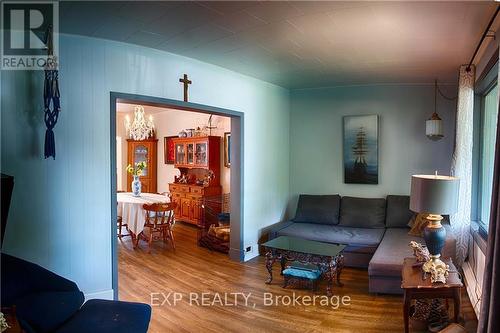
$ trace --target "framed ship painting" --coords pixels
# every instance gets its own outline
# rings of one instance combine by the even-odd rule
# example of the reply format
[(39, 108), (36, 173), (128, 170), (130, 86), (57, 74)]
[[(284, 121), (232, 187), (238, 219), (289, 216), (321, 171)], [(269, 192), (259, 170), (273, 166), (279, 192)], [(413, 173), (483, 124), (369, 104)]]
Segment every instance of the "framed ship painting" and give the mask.
[(165, 164), (174, 164), (175, 162), (175, 152), (173, 139), (178, 137), (176, 136), (166, 136), (168, 137), (164, 137), (164, 160)]
[(343, 140), (344, 174), (344, 182), (347, 184), (378, 184), (378, 115), (368, 115), (364, 116), (343, 116)]

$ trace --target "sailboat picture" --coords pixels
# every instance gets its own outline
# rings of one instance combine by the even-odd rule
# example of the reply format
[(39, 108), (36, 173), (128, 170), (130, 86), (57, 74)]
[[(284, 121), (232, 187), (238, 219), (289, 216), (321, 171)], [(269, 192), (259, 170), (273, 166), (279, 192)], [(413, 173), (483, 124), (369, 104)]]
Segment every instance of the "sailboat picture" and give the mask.
[(366, 116), (344, 116), (343, 120), (344, 130), (343, 152), (344, 156), (344, 182), (348, 184), (378, 184), (378, 115), (368, 115)]

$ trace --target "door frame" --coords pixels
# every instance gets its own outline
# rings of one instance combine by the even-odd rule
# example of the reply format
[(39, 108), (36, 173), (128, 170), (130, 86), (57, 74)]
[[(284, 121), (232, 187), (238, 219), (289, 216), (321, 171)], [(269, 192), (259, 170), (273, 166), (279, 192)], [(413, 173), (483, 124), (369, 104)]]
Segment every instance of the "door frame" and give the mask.
[(244, 218), (244, 203), (243, 199), (244, 195), (244, 174), (243, 170), (244, 146), (244, 113), (237, 111), (206, 105), (158, 97), (144, 95), (123, 93), (110, 91), (110, 136), (111, 188), (110, 198), (111, 210), (111, 225), (112, 263), (112, 277), (113, 299), (118, 300), (118, 262), (117, 247), (118, 239), (116, 236), (117, 205), (116, 198), (117, 184), (116, 177), (116, 114), (116, 103), (120, 102), (125, 103), (134, 103), (145, 105), (168, 108), (186, 111), (211, 114), (223, 116), (231, 118), (231, 140), (232, 146), (230, 159), (231, 159), (230, 185), (231, 191), (230, 205), (231, 223), (230, 245), (229, 256), (232, 260), (239, 261), (244, 261), (244, 236), (243, 232)]

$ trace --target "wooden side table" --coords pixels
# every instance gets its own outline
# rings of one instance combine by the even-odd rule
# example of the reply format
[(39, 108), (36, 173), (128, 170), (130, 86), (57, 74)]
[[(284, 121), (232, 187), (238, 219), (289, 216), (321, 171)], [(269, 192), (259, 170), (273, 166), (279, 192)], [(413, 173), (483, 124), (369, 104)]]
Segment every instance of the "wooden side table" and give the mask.
[(454, 321), (458, 323), (461, 304), (461, 290), (463, 284), (456, 268), (450, 259), (443, 260), (449, 267), (449, 275), (445, 284), (441, 283), (431, 283), (429, 274), (425, 280), (421, 266), (415, 266), (416, 262), (416, 258), (405, 258), (402, 271), (402, 287), (404, 290), (404, 304), (403, 313), (404, 317), (405, 333), (409, 333), (409, 309), (412, 300), (417, 299), (450, 298), (454, 300)]

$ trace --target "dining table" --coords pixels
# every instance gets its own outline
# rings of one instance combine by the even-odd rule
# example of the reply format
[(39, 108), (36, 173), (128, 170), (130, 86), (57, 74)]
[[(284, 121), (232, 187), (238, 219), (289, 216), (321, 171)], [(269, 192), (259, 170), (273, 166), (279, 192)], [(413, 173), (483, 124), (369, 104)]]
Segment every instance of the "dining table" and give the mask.
[(163, 203), (168, 203), (170, 200), (168, 196), (163, 194), (149, 193), (141, 193), (140, 196), (135, 196), (130, 192), (121, 192), (117, 194), (117, 215), (122, 217), (123, 222), (127, 224), (127, 228), (134, 240), (143, 231), (146, 220), (146, 212), (143, 207), (144, 204)]

